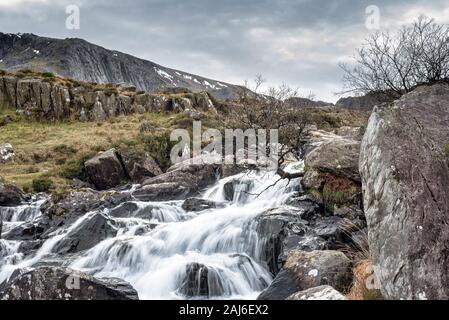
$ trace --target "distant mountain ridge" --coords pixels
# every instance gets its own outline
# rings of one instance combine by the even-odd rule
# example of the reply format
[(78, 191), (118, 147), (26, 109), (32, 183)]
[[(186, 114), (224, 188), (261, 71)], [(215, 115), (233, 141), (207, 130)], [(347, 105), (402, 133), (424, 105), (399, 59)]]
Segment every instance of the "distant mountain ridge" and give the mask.
[(39, 71), (46, 71), (54, 73), (62, 77), (89, 82), (106, 83), (127, 83), (135, 85), (138, 89), (151, 92), (170, 87), (179, 87), (186, 88), (194, 92), (206, 91), (220, 99), (236, 98), (241, 92), (243, 87), (199, 76), (182, 71), (172, 69), (120, 52), (106, 49), (102, 47), (77, 38), (58, 39), (37, 36), (33, 34), (10, 34), (0, 33), (0, 69), (14, 71), (27, 68)]

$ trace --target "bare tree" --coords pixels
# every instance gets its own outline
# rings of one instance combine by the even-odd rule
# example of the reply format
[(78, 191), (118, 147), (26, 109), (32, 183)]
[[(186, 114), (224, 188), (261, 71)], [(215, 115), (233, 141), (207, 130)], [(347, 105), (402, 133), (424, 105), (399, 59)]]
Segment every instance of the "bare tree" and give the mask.
[(343, 93), (354, 92), (358, 94), (366, 94), (372, 92), (382, 92), (393, 97), (398, 97), (407, 92), (411, 91), (416, 85), (441, 81), (446, 81), (449, 77), (449, 26), (435, 23), (433, 19), (422, 16), (411, 25), (401, 28), (395, 35), (388, 32), (378, 32), (367, 38), (361, 48), (357, 50), (355, 55), (356, 65), (339, 64), (345, 73), (343, 80), (346, 88)]
[(263, 95), (259, 90), (264, 81), (261, 76), (257, 76), (255, 82), (254, 88), (250, 90), (255, 93), (252, 96), (244, 95), (240, 98), (239, 103), (232, 108), (230, 117), (228, 117), (227, 126), (236, 128), (257, 130), (262, 129), (269, 130), (277, 128), (280, 148), (279, 153), (277, 174), (283, 179), (289, 180), (302, 177), (303, 173), (290, 173), (283, 170), (287, 155), (297, 155), (299, 147), (304, 138), (304, 130), (309, 123), (309, 117), (307, 111), (301, 108), (296, 108), (285, 102), (287, 100), (298, 95), (298, 91), (292, 89), (286, 85), (282, 85), (278, 87), (271, 87)]

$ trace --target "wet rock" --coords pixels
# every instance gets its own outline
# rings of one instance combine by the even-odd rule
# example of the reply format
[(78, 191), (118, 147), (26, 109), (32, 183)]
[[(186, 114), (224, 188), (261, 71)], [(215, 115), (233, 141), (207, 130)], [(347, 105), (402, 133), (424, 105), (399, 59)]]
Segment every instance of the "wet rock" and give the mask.
[(78, 217), (88, 212), (101, 209), (114, 207), (125, 201), (131, 200), (131, 195), (126, 192), (118, 192), (112, 191), (102, 192), (89, 189), (78, 191), (72, 191), (61, 195), (55, 194), (53, 195), (42, 205), (41, 210), (44, 214), (46, 216), (55, 221), (64, 219), (65, 220)]
[(257, 297), (257, 300), (284, 300), (296, 292), (300, 291), (301, 289), (295, 280), (296, 276), (291, 270), (282, 269), (276, 276), (272, 283)]
[(365, 214), (359, 206), (353, 205), (350, 206), (336, 207), (334, 209), (334, 215), (347, 220), (356, 228), (360, 230), (366, 228), (366, 221)]
[(140, 207), (134, 202), (125, 202), (114, 208), (110, 209), (109, 213), (108, 214), (113, 217), (117, 217), (122, 218), (135, 216), (136, 212), (139, 211)]
[(286, 300), (349, 300), (339, 292), (330, 286), (325, 285), (312, 288), (308, 289), (294, 294), (288, 297)]
[(449, 146), (449, 84), (436, 84), (432, 86), (422, 86), (389, 105), (375, 108), (370, 118), (361, 148), (360, 167), (364, 191), (365, 210), (369, 233), (369, 245), (375, 271), (378, 278), (383, 296), (387, 299), (440, 299), (445, 300), (449, 298), (449, 261), (448, 257), (449, 237), (448, 215), (449, 211)]
[(84, 273), (67, 268), (59, 267), (40, 267), (33, 269), (19, 270), (12, 275), (7, 283), (3, 283), (0, 288), (0, 300), (138, 300), (138, 295), (135, 289), (128, 283), (122, 280), (114, 278), (108, 278), (98, 279)]
[(225, 205), (216, 202), (204, 199), (196, 198), (190, 198), (185, 200), (182, 206), (182, 207), (185, 211), (192, 212), (196, 212), (205, 210), (212, 209), (219, 207), (223, 207)]
[(27, 200), (27, 197), (25, 193), (18, 186), (11, 184), (5, 183), (0, 180), (0, 206), (16, 206)]
[(217, 297), (222, 296), (225, 292), (224, 286), (218, 272), (212, 267), (205, 266), (204, 264), (196, 263), (191, 263), (186, 266), (186, 272), (184, 276), (179, 289), (179, 293), (189, 298), (198, 298)]
[(292, 206), (298, 208), (302, 210), (301, 217), (306, 220), (309, 220), (316, 215), (324, 213), (324, 209), (321, 204), (317, 203), (315, 198), (311, 195), (307, 194), (306, 195), (294, 196), (288, 199), (286, 203), (287, 205)]
[(132, 194), (133, 197), (141, 201), (160, 201), (179, 200), (183, 199), (193, 193), (195, 189), (192, 190), (189, 186), (185, 186), (180, 183), (172, 182), (168, 182), (166, 183), (162, 183), (145, 185), (135, 190)]
[(72, 230), (59, 241), (52, 250), (53, 252), (61, 254), (73, 253), (89, 249), (106, 239), (116, 236), (118, 229), (114, 221), (102, 213), (99, 212), (92, 215), (92, 216), (85, 220), (74, 229)]
[(101, 153), (89, 160), (85, 162), (85, 167), (87, 175), (89, 179), (95, 186), (99, 190), (104, 190), (112, 188), (117, 186), (126, 180), (126, 175), (124, 169), (115, 149), (112, 149)]
[(41, 235), (46, 231), (46, 225), (38, 221), (35, 222), (26, 222), (18, 225), (7, 232), (1, 237), (7, 240), (35, 240), (40, 239)]
[(325, 248), (333, 250), (340, 249), (348, 240), (344, 228), (344, 219), (334, 216), (328, 217), (320, 217), (310, 223), (310, 227), (314, 230), (314, 234), (325, 240), (326, 244)]
[(180, 293), (188, 297), (209, 297), (209, 289), (208, 278), (209, 270), (204, 264), (193, 263), (186, 266), (186, 273), (183, 281), (179, 290)]
[(308, 252), (295, 250), (290, 252), (282, 270), (279, 273), (268, 288), (262, 292), (258, 298), (260, 300), (283, 300), (297, 292), (323, 285), (328, 285), (342, 292), (348, 289), (352, 281), (351, 262), (342, 252), (336, 251), (316, 251)]
[(76, 189), (90, 189), (95, 188), (93, 185), (87, 182), (79, 180), (80, 179), (73, 178), (70, 184), (71, 188)]
[[(216, 182), (217, 180), (217, 172), (218, 168), (216, 165), (209, 163), (187, 163), (181, 163), (169, 168), (168, 172), (152, 178), (147, 179), (142, 183), (143, 185), (142, 190), (146, 189), (164, 195), (163, 199), (169, 199), (169, 193), (173, 192), (173, 199), (178, 199), (180, 194), (184, 194), (184, 196), (193, 196), (206, 187)], [(143, 193), (140, 190), (137, 194)]]
[(230, 201), (242, 201), (248, 198), (250, 191), (254, 184), (253, 180), (242, 178), (237, 178), (229, 181), (225, 183), (223, 187), (225, 200)]
[(264, 251), (262, 258), (267, 264), (268, 268), (273, 274), (277, 274), (281, 268), (286, 258), (289, 251), (293, 249), (310, 250), (323, 249), (325, 246), (325, 241), (314, 234), (313, 230), (308, 226), (308, 222), (302, 219), (301, 215), (305, 212), (299, 208), (289, 207), (281, 207), (283, 208), (271, 209), (258, 216), (256, 220), (257, 224), (257, 231), (263, 242)]

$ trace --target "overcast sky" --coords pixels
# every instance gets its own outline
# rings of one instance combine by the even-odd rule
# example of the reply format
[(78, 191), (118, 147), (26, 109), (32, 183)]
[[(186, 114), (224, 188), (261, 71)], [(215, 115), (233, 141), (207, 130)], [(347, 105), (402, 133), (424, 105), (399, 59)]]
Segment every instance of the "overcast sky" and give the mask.
[[(131, 1), (98, 0), (0, 0), (0, 32), (30, 32), (38, 35), (61, 38), (72, 37), (82, 38), (110, 49), (114, 49), (156, 62), (162, 65), (222, 81), (238, 84), (261, 73), (271, 85), (287, 84), (298, 89), (305, 95), (312, 90), (320, 100), (334, 101), (338, 99), (334, 94), (342, 89), (341, 79), (342, 75), (337, 62), (347, 61), (366, 36), (373, 31), (366, 27), (367, 7), (373, 4), (380, 9), (380, 29), (394, 29), (413, 20), (421, 14), (433, 17), (439, 22), (449, 22), (449, 0), (427, 0), (363, 1), (338, 0), (333, 1), (313, 0), (138, 0)], [(66, 7), (69, 3), (79, 5), (81, 15), (79, 31), (66, 29)]]

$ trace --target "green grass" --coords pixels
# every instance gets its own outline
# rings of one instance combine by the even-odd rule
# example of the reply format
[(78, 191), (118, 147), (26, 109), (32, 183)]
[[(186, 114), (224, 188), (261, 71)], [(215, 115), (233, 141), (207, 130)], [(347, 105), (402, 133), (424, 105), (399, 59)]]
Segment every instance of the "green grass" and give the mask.
[(34, 191), (38, 193), (41, 192), (48, 192), (52, 188), (54, 183), (50, 177), (46, 175), (43, 175), (39, 177), (32, 180), (32, 187)]
[(444, 144), (442, 148), (444, 156), (445, 155), (448, 159), (449, 157), (449, 142), (445, 144)]
[[(13, 110), (0, 105), (0, 116), (9, 115), (15, 117), (15, 121), (0, 127), (0, 141), (11, 143), (16, 154), (15, 162), (0, 165), (0, 175), (6, 180), (17, 184), (28, 190), (33, 190), (33, 181), (45, 174), (53, 181), (52, 190), (64, 188), (75, 178), (85, 181), (87, 177), (84, 171), (84, 162), (100, 151), (105, 151), (113, 147), (123, 146), (141, 149), (148, 152), (164, 170), (170, 166), (170, 151), (174, 143), (170, 141), (169, 136), (170, 130), (184, 126), (191, 132), (192, 120), (187, 119), (183, 114), (163, 113), (148, 113), (117, 117), (103, 122), (86, 122), (70, 121), (54, 123), (41, 122), (24, 119), (16, 115)], [(203, 127), (216, 125), (215, 120), (206, 119), (203, 123)], [(142, 130), (142, 126), (148, 126), (154, 129), (148, 131)]]

